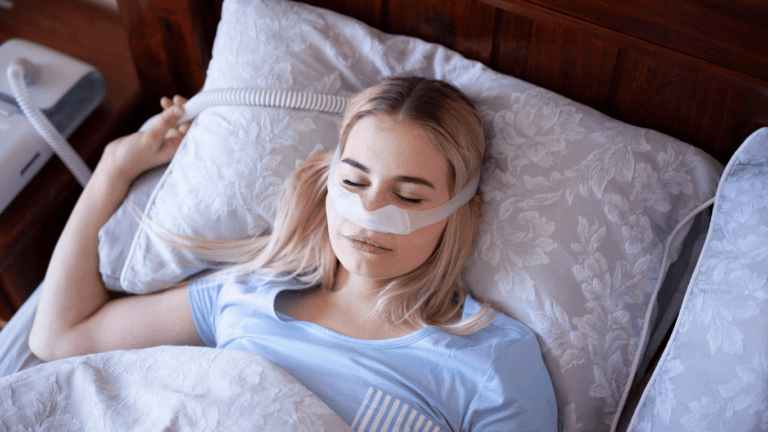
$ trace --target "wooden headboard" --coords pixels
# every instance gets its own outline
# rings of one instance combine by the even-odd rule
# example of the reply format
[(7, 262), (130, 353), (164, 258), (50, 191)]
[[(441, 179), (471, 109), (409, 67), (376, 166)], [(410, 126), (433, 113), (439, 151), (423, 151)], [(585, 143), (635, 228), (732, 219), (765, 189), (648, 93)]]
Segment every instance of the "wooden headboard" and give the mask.
[[(350, 15), (386, 32), (408, 35), (443, 44), (502, 73), (509, 74), (554, 91), (631, 124), (654, 129), (702, 148), (724, 164), (750, 132), (768, 124), (768, 4), (761, 0), (317, 0), (305, 0), (309, 3)], [(127, 31), (145, 97), (155, 103), (161, 96), (177, 93), (190, 97), (202, 87), (223, 0), (119, 0), (121, 15)]]

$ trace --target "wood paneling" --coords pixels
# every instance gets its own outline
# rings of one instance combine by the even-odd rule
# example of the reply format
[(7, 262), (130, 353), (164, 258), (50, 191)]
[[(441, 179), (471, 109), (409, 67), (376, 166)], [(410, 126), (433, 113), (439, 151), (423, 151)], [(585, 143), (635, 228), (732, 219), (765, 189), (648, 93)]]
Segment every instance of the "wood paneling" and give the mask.
[[(10, 302), (4, 296), (3, 292), (0, 292), (0, 320), (5, 321), (9, 321), (15, 312), (17, 310), (10, 306)], [(2, 325), (2, 322), (0, 322), (0, 325)]]
[(609, 87), (618, 52), (617, 47), (594, 40), (567, 28), (529, 19), (509, 12), (504, 12), (498, 41), (499, 47), (498, 70), (559, 93), (572, 99), (599, 109), (603, 108), (608, 102)]
[(722, 162), (726, 162), (740, 142), (738, 134), (740, 123), (745, 116), (751, 115), (750, 91), (685, 69), (669, 65), (635, 53), (623, 53), (617, 71), (618, 84), (614, 86), (609, 113), (633, 125), (655, 129), (687, 142), (695, 143)]
[(410, 0), (390, 0), (388, 13), (389, 31), (392, 33), (412, 36), (443, 45), (456, 51), (468, 58), (480, 61), (486, 64), (491, 64), (493, 44), (495, 17), (496, 11), (494, 7), (471, 0), (427, 0), (415, 2)]
[(474, 0), (427, 0), (415, 2), (408, 0), (384, 0), (370, 1), (348, 0), (301, 0), (305, 3), (329, 9), (360, 20), (369, 25), (387, 32), (417, 37), (432, 42), (438, 43), (455, 50), (470, 58), (490, 64), (492, 51), (495, 7), (479, 4)]
[(508, 12), (502, 11), (500, 21), (494, 39), (494, 53), (492, 67), (502, 73), (508, 74), (519, 78), (528, 81), (530, 76), (529, 63), (531, 56), (531, 40), (534, 23), (530, 18)]
[(746, 118), (742, 127), (738, 131), (737, 137), (739, 142), (743, 141), (750, 134), (761, 127), (765, 127), (768, 126), (768, 89), (762, 89), (761, 91), (753, 93), (750, 103), (754, 108), (750, 117)]
[[(540, 8), (545, 0), (490, 0), (523, 14), (504, 11), (498, 36), (498, 70), (557, 92), (631, 124), (654, 129), (700, 147), (724, 163), (748, 134), (760, 127), (768, 125), (767, 83), (760, 77), (746, 77), (740, 72), (731, 73), (726, 70), (727, 60), (717, 59), (718, 65), (701, 68), (703, 60), (676, 54), (666, 47), (653, 51), (655, 45), (647, 43), (641, 46), (628, 43), (626, 35), (611, 39), (617, 32), (611, 31), (598, 35), (594, 25), (563, 13), (565, 9), (575, 15), (573, 2), (566, 2), (563, 9), (556, 11)], [(639, 33), (647, 23), (639, 20), (635, 25), (621, 30), (629, 34)], [(765, 53), (751, 60), (759, 65), (768, 60)], [(673, 9), (686, 1), (671, 1)], [(537, 2), (535, 13), (526, 8)], [(731, 39), (727, 43), (740, 47), (739, 42)], [(614, 21), (602, 17), (608, 25)], [(694, 18), (687, 16), (689, 22), (695, 22)], [(676, 61), (670, 61), (671, 56), (677, 56)]]
[(147, 0), (137, 1), (119, 0), (119, 7), (125, 28), (127, 29), (133, 57), (146, 99), (155, 103), (163, 96), (178, 94), (189, 97), (195, 94), (203, 85), (215, 33), (215, 24), (220, 16), (221, 1), (175, 0)]
[(548, 20), (587, 31), (598, 39), (606, 38), (621, 47), (633, 50), (640, 49), (646, 55), (657, 55), (678, 65), (696, 63), (697, 67), (740, 81), (749, 82), (754, 85), (765, 85), (768, 81), (768, 18), (768, 4), (752, 0), (744, 0), (733, 5), (725, 1), (683, 0), (638, 0), (626, 1), (604, 0), (483, 0), (496, 5), (535, 19)]
[(305, 3), (332, 10), (359, 20), (373, 27), (381, 29), (386, 29), (386, 24), (384, 21), (385, 14), (382, 13), (382, 0), (372, 0), (363, 2), (354, 0), (301, 0)]
[[(556, 4), (562, 12), (592, 22), (599, 22), (602, 26), (708, 61), (718, 65), (734, 69), (768, 82), (768, 4), (756, 2), (742, 2), (742, 8), (730, 5), (725, 1), (715, 2), (699, 0), (666, 0), (663, 9), (656, 0), (634, 0), (630, 2), (619, 2), (612, 0), (567, 1), (543, 0), (530, 0), (546, 7)], [(754, 7), (751, 11), (745, 10), (744, 6)]]

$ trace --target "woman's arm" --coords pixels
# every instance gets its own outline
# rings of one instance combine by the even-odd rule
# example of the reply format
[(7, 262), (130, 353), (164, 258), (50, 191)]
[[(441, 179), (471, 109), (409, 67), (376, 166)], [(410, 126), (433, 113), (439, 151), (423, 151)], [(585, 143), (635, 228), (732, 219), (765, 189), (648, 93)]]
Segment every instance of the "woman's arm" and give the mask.
[(132, 180), (143, 171), (171, 160), (189, 124), (175, 127), (182, 111), (183, 98), (177, 96), (172, 103), (167, 97), (160, 103), (165, 109), (158, 122), (148, 130), (120, 138), (107, 145), (100, 161), (78, 200), (56, 245), (44, 280), (39, 304), (31, 331), (29, 343), (31, 350), (43, 360), (48, 360), (116, 349), (140, 348), (165, 344), (201, 344), (192, 318), (186, 288), (177, 288), (146, 296), (134, 296), (111, 300), (99, 274), (98, 231), (122, 202), (126, 195)]

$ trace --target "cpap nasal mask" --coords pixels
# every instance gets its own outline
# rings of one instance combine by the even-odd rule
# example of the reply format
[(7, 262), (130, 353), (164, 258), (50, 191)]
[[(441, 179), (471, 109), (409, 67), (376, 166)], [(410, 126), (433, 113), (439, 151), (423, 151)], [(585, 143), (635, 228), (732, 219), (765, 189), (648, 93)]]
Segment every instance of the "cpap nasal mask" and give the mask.
[(336, 177), (336, 169), (340, 159), (340, 146), (337, 146), (333, 156), (327, 183), (328, 193), (332, 201), (333, 207), (338, 214), (357, 225), (364, 228), (379, 232), (403, 235), (408, 234), (416, 230), (442, 221), (474, 196), (478, 188), (480, 176), (478, 172), (466, 186), (448, 202), (436, 208), (424, 211), (415, 211), (403, 209), (393, 205), (386, 206), (371, 212), (366, 210), (359, 195), (342, 187)]

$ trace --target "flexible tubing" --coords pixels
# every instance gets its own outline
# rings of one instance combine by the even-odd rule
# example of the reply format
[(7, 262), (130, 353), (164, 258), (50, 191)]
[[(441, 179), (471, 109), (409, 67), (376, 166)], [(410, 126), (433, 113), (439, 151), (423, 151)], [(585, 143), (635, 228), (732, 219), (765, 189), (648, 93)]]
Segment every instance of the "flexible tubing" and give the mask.
[(91, 176), (90, 170), (77, 152), (73, 149), (62, 135), (42, 112), (32, 98), (24, 81), (25, 69), (21, 62), (17, 59), (7, 70), (7, 77), (13, 95), (28, 120), (73, 174), (81, 186), (85, 187)]
[(343, 113), (348, 101), (347, 97), (325, 94), (283, 90), (277, 90), (250, 88), (235, 88), (231, 89), (217, 89), (205, 91), (194, 96), (184, 105), (185, 113), (179, 121), (180, 124), (195, 117), (203, 110), (210, 107), (220, 105), (237, 105), (279, 107), (319, 111), (333, 113)]

